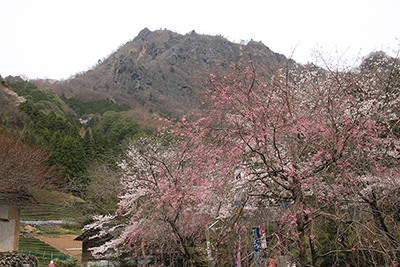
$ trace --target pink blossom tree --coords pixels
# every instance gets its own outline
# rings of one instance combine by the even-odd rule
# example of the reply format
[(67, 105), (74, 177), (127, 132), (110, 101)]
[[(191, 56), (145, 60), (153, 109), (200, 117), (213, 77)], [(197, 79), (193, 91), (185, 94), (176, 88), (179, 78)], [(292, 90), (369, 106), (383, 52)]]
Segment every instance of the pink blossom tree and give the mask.
[[(290, 64), (273, 74), (250, 61), (243, 64), (229, 66), (209, 75), (207, 83), (208, 89), (205, 93), (205, 113), (197, 114), (198, 119), (179, 123), (175, 131), (177, 135), (187, 137), (187, 141), (182, 148), (192, 155), (203, 155), (201, 160), (193, 162), (192, 169), (202, 169), (218, 165), (218, 182), (223, 184), (233, 179), (232, 170), (242, 173), (241, 185), (245, 193), (254, 200), (247, 203), (287, 203), (287, 208), (279, 211), (283, 225), (281, 238), (270, 247), (282, 247), (282, 239), (295, 245), (300, 266), (307, 266), (310, 255), (314, 266), (318, 259), (341, 253), (351, 253), (355, 251), (376, 251), (380, 255), (388, 253), (385, 261), (395, 262), (398, 252), (398, 237), (389, 231), (384, 217), (378, 208), (378, 201), (400, 187), (398, 168), (398, 138), (392, 135), (390, 119), (398, 119), (389, 107), (399, 102), (395, 97), (389, 102), (385, 96), (388, 80), (379, 78), (376, 72), (339, 71), (327, 65), (327, 70)], [(332, 220), (337, 224), (345, 225), (349, 218), (350, 207), (365, 208), (372, 216), (374, 224), (362, 224), (365, 232), (369, 225), (371, 242), (341, 243), (340, 236), (327, 252), (322, 249), (316, 236), (315, 223), (323, 225), (325, 220)], [(379, 68), (380, 72), (391, 72), (390, 68), (385, 69)], [(391, 228), (396, 229), (397, 221)]]
[[(184, 266), (190, 266), (194, 264), (196, 256), (202, 261), (206, 260), (207, 253), (199, 248), (204, 242), (205, 228), (217, 220), (221, 220), (223, 225), (232, 223), (234, 217), (232, 187), (228, 184), (221, 185), (219, 179), (212, 179), (213, 175), (208, 167), (205, 171), (191, 169), (192, 162), (199, 158), (195, 155), (187, 158), (186, 151), (175, 150), (177, 142), (165, 137), (163, 138), (144, 138), (138, 141), (129, 143), (126, 155), (119, 165), (123, 173), (121, 184), (124, 188), (120, 196), (119, 210), (113, 215), (96, 217), (94, 223), (85, 227), (85, 229), (103, 229), (99, 232), (99, 236), (106, 234), (105, 227), (110, 232), (118, 232), (118, 237), (93, 250), (95, 255), (102, 255), (111, 249), (115, 253), (108, 256), (114, 256), (126, 253), (136, 259), (147, 259), (151, 258), (158, 264), (167, 264), (177, 259), (183, 259)], [(221, 240), (226, 235), (225, 231), (220, 231)]]
[[(340, 70), (327, 64), (325, 69), (312, 66), (301, 66), (289, 61), (285, 67), (274, 72), (262, 68), (251, 61), (222, 68), (208, 76), (204, 98), (204, 112), (183, 119), (167, 128), (175, 139), (144, 139), (130, 144), (125, 159), (119, 163), (124, 173), (120, 183), (124, 188), (120, 198), (119, 209), (115, 215), (97, 218), (96, 222), (86, 228), (96, 228), (120, 221), (120, 232), (117, 238), (94, 250), (98, 255), (112, 248), (117, 253), (126, 251), (136, 258), (156, 257), (159, 263), (169, 263), (162, 255), (183, 257), (186, 266), (193, 265), (197, 254), (206, 259), (204, 240), (205, 229), (218, 220), (222, 221), (215, 236), (214, 248), (226, 241), (227, 234), (232, 232), (235, 218), (233, 202), (241, 199), (246, 216), (241, 223), (248, 223), (266, 206), (277, 221), (274, 234), (268, 236), (268, 250), (279, 255), (290, 247), (300, 266), (347, 264), (357, 266), (378, 264), (394, 265), (399, 257), (398, 224), (400, 220), (399, 209), (384, 206), (384, 203), (396, 203), (392, 196), (400, 192), (398, 165), (399, 154), (398, 131), (398, 83), (396, 61), (386, 62), (355, 70)], [(217, 256), (211, 264), (218, 265)]]

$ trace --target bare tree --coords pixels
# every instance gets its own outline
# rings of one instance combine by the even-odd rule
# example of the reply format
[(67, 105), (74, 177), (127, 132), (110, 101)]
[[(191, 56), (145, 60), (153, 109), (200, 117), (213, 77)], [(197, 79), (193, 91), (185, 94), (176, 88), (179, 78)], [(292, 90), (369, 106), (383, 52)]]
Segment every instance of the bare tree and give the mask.
[(34, 147), (23, 142), (20, 133), (8, 129), (4, 127), (0, 127), (0, 197), (3, 201), (11, 203), (17, 203), (26, 198), (32, 195), (33, 192), (38, 189), (50, 189), (59, 186), (59, 183), (57, 174), (54, 170), (55, 166), (49, 167), (47, 162), (49, 155), (43, 149)]

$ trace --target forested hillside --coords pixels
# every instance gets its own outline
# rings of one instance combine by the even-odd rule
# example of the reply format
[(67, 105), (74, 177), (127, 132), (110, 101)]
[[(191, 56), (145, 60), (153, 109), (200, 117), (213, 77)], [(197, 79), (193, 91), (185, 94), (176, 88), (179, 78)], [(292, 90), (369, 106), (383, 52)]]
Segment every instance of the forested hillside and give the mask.
[[(9, 77), (5, 80), (1, 79), (0, 91), (2, 103), (1, 108), (1, 126), (20, 132), (21, 141), (30, 146), (44, 149), (49, 155), (47, 162), (48, 167), (55, 166), (60, 179), (59, 190), (66, 192), (71, 192), (88, 201), (99, 202), (97, 197), (91, 198), (87, 196), (95, 193), (99, 189), (91, 187), (93, 177), (98, 178), (99, 174), (92, 173), (100, 164), (112, 169), (115, 164), (115, 160), (121, 152), (121, 145), (125, 139), (133, 139), (152, 134), (152, 130), (147, 127), (136, 122), (129, 114), (128, 108), (119, 105), (108, 99), (82, 102), (75, 98), (67, 99), (63, 96), (58, 97), (51, 89), (42, 91), (34, 84), (15, 77)], [(92, 203), (96, 206), (100, 207), (99, 203)], [(128, 113), (121, 115), (122, 110)], [(89, 192), (88, 188), (92, 188), (93, 192)], [(116, 203), (115, 195), (112, 203)], [(89, 204), (85, 209), (91, 209)], [(111, 202), (105, 205), (112, 205)]]

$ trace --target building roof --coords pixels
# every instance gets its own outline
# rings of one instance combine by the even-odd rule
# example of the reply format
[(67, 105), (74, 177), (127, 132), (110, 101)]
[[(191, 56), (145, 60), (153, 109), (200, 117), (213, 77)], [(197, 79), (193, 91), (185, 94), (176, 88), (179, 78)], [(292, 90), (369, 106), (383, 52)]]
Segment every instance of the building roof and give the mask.
[(101, 245), (115, 237), (112, 234), (108, 233), (101, 237), (93, 237), (100, 233), (100, 229), (98, 228), (96, 229), (91, 229), (87, 230), (74, 239), (75, 241), (90, 242), (93, 246), (100, 245)]

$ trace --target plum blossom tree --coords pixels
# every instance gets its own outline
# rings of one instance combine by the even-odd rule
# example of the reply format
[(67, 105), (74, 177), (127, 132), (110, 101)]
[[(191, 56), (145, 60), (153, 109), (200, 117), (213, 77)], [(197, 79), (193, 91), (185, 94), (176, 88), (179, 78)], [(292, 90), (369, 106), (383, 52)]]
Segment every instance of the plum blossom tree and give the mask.
[[(315, 265), (328, 257), (334, 257), (333, 261), (339, 264), (373, 264), (379, 261), (389, 264), (395, 263), (399, 255), (397, 228), (398, 221), (393, 220), (389, 223), (379, 208), (379, 202), (400, 187), (398, 168), (399, 150), (398, 138), (392, 134), (392, 120), (398, 121), (398, 116), (389, 108), (398, 105), (398, 97), (388, 101), (388, 80), (377, 73), (392, 72), (391, 68), (379, 68), (379, 72), (339, 71), (327, 65), (327, 69), (305, 67), (295, 64), (290, 64), (271, 75), (265, 69), (251, 61), (242, 64), (232, 65), (214, 74), (209, 74), (207, 84), (209, 89), (205, 93), (205, 113), (198, 114), (198, 120), (179, 122), (175, 131), (176, 135), (188, 137), (184, 147), (192, 155), (203, 155), (202, 159), (192, 162), (192, 168), (198, 170), (218, 165), (218, 182), (223, 183), (233, 179), (232, 170), (241, 172), (243, 191), (253, 200), (247, 203), (287, 203), (287, 208), (279, 211), (282, 223), (281, 236), (271, 247), (280, 247), (284, 244), (292, 243), (300, 266), (307, 266), (310, 262)], [(335, 226), (329, 230), (338, 231), (328, 248), (321, 245), (328, 232), (321, 232), (328, 222)], [(349, 214), (352, 208), (359, 210), (365, 209), (368, 219), (355, 221)], [(349, 255), (356, 252), (368, 256), (358, 263)], [(352, 231), (361, 231), (365, 233), (362, 241), (348, 233)]]
[[(229, 225), (234, 217), (232, 190), (230, 184), (221, 185), (220, 180), (212, 179), (213, 174), (208, 171), (195, 170), (191, 168), (192, 162), (200, 158), (195, 155), (187, 156), (185, 151), (176, 150), (177, 142), (167, 137), (161, 138), (144, 138), (129, 143), (125, 157), (119, 163), (123, 175), (121, 179), (123, 190), (120, 196), (119, 209), (114, 215), (98, 216), (93, 224), (86, 226), (85, 229), (103, 229), (107, 227), (109, 232), (118, 231), (118, 237), (102, 246), (93, 250), (94, 255), (102, 255), (107, 251), (114, 250), (113, 256), (125, 253), (137, 259), (151, 259), (158, 264), (170, 264), (178, 259), (182, 259), (185, 267), (193, 265), (196, 257), (200, 253), (201, 262), (205, 260), (207, 254), (197, 248), (204, 242), (204, 228), (219, 219)], [(221, 231), (221, 239), (226, 235), (225, 231)], [(100, 236), (106, 232), (100, 231)]]

